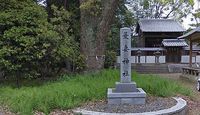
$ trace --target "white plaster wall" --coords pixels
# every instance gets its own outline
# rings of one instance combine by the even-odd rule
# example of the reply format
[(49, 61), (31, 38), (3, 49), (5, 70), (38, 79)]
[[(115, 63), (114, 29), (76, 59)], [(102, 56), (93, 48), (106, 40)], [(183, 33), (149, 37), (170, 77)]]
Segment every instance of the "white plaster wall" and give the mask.
[[(182, 56), (181, 57), (181, 63), (189, 63), (189, 55), (184, 55)], [(196, 59), (197, 63), (199, 61), (200, 63), (200, 58), (199, 60), (200, 56), (197, 56)], [(192, 57), (192, 63), (195, 63), (195, 57)], [(198, 61), (197, 62), (197, 60), (198, 60)]]
[[(146, 56), (146, 62), (145, 61), (145, 56), (141, 56), (140, 59), (141, 63), (151, 63), (155, 63), (155, 56)], [(184, 55), (182, 56), (181, 57), (181, 63), (189, 63), (189, 55)], [(166, 56), (160, 56), (159, 59), (159, 63), (166, 63)], [(131, 58), (130, 62), (132, 63), (136, 63), (138, 60), (134, 58), (137, 58), (137, 56), (131, 56)], [(200, 55), (196, 56), (196, 62), (199, 63), (200, 63)], [(120, 61), (120, 56), (117, 56), (117, 63), (121, 62)], [(195, 57), (192, 57), (192, 62), (195, 63)]]
[[(155, 56), (146, 56), (146, 62), (145, 61), (145, 56), (141, 56), (140, 58), (140, 62), (142, 63), (155, 63)], [(138, 61), (138, 59), (135, 59), (139, 57), (135, 56), (131, 56), (131, 58), (130, 62), (133, 63), (137, 63)], [(159, 58), (159, 62), (162, 63), (166, 63), (165, 58), (167, 56), (160, 56)], [(117, 56), (117, 63), (120, 63), (120, 56)]]
[(141, 56), (140, 59), (140, 63), (145, 63), (145, 56)]
[(166, 63), (166, 56), (160, 56), (159, 59), (159, 63)]
[(155, 56), (148, 56), (146, 57), (147, 61), (146, 63), (155, 63)]
[(196, 56), (196, 62), (199, 63), (200, 63), (200, 55)]

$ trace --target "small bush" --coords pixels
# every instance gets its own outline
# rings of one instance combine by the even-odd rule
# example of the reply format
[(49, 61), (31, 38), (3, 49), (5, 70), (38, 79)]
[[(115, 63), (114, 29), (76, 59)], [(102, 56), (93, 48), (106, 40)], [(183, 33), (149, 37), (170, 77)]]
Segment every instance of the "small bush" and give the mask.
[(116, 52), (112, 51), (106, 51), (105, 57), (105, 61), (104, 66), (106, 68), (113, 68), (116, 62)]

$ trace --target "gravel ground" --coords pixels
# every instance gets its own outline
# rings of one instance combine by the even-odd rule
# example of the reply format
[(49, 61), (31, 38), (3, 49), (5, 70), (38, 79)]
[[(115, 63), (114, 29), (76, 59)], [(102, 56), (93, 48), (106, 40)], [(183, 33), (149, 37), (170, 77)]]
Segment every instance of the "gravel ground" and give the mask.
[[(56, 110), (52, 111), (49, 115), (74, 115), (72, 111), (73, 110)], [(33, 114), (36, 115), (46, 115), (42, 112), (39, 112), (37, 111)]]
[(0, 106), (0, 115), (16, 115), (14, 113), (10, 112), (10, 110), (6, 107), (4, 107)]
[(100, 101), (87, 103), (78, 109), (83, 109), (88, 110), (101, 112), (116, 113), (134, 113), (147, 112), (160, 110), (162, 109), (166, 109), (171, 107), (175, 105), (176, 105), (176, 101), (174, 99), (170, 98), (166, 98), (156, 97), (148, 96), (146, 100), (146, 104), (144, 105), (130, 105), (126, 104), (122, 105), (108, 105), (106, 101)]

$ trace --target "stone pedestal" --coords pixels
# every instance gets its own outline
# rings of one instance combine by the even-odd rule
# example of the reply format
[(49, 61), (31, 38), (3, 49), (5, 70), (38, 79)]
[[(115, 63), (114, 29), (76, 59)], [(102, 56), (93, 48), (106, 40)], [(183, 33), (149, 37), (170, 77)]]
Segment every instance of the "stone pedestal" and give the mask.
[(115, 92), (115, 89), (109, 88), (108, 89), (107, 96), (108, 100), (108, 104), (145, 104), (146, 94), (143, 90), (142, 88), (137, 88), (136, 90), (138, 91), (132, 92)]
[(136, 87), (136, 83), (134, 82), (126, 83), (116, 82), (116, 87), (114, 92), (136, 92), (137, 91)]
[(145, 104), (146, 94), (142, 88), (138, 88), (136, 87), (136, 83), (134, 82), (126, 83), (116, 82), (116, 87), (114, 88), (108, 88), (107, 96), (108, 100), (108, 104)]
[(108, 88), (107, 96), (108, 100), (108, 104), (145, 104), (146, 93), (140, 88), (138, 88), (136, 87), (136, 83), (131, 81), (131, 64), (130, 60), (131, 56), (131, 32), (130, 28), (121, 28), (120, 31), (120, 55), (121, 59), (120, 66), (120, 82), (116, 82), (116, 87), (114, 88)]

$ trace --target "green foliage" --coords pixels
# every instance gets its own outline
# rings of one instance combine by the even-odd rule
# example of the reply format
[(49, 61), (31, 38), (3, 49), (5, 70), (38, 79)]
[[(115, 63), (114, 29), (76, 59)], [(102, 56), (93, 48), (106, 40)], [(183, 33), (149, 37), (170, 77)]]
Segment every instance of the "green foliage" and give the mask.
[(187, 16), (189, 12), (190, 13), (191, 13), (193, 8), (194, 2), (194, 0), (137, 0), (131, 1), (133, 0), (126, 0), (129, 1), (129, 7), (131, 7), (133, 8), (132, 13), (133, 11), (134, 17), (135, 19), (146, 18), (162, 19), (161, 18), (167, 19), (170, 18), (177, 19), (181, 20), (180, 19)]
[[(43, 77), (48, 76), (54, 76), (60, 72), (61, 68), (64, 68), (63, 63), (67, 61), (73, 61), (74, 57), (71, 57), (77, 53), (78, 49), (78, 45), (74, 42), (73, 37), (68, 34), (69, 29), (68, 28), (69, 23), (67, 23), (69, 18), (70, 18), (70, 14), (65, 12), (56, 12), (57, 14), (60, 13), (56, 18), (52, 19), (52, 25), (47, 20), (47, 14), (44, 8), (38, 5), (32, 0), (23, 0), (19, 1), (17, 0), (13, 0), (7, 1), (1, 0), (2, 8), (0, 14), (0, 64), (2, 71), (4, 71), (6, 76), (22, 77), (31, 78), (41, 76)], [(59, 16), (62, 15), (63, 17)]]
[(114, 51), (116, 51), (117, 53), (117, 51), (120, 47), (120, 27), (118, 26), (120, 26), (119, 22), (116, 22), (119, 20), (115, 21), (116, 23), (112, 25), (110, 30), (108, 36), (106, 43), (106, 46), (107, 50)]
[(194, 0), (188, 0), (188, 1), (190, 5), (194, 5)]
[[(94, 73), (90, 74), (71, 76), (63, 76), (59, 81), (46, 83), (44, 85), (38, 86), (27, 87), (23, 87), (19, 89), (13, 88), (6, 86), (0, 88), (0, 103), (8, 105), (14, 112), (19, 112), (23, 115), (30, 115), (36, 110), (45, 112), (46, 114), (53, 110), (57, 108), (62, 109), (69, 109), (79, 105), (87, 101), (102, 99), (106, 99), (106, 91), (108, 87), (114, 87), (116, 81), (119, 81), (119, 70), (105, 70), (95, 74)], [(179, 93), (185, 95), (191, 95), (190, 90), (186, 88), (182, 85), (174, 80), (170, 80), (156, 76), (150, 75), (137, 75), (134, 73), (133, 78), (136, 82), (138, 86), (143, 88), (148, 94), (158, 96), (162, 96), (164, 97), (169, 96), (173, 96)]]
[[(80, 17), (79, 0), (46, 0), (47, 4), (46, 11), (47, 9), (48, 15), (49, 20), (50, 18), (54, 18), (58, 16), (63, 17), (64, 17), (68, 24), (66, 28), (68, 28), (68, 32), (70, 36), (74, 36), (74, 37), (77, 42), (81, 41), (79, 40), (80, 38), (80, 33), (79, 35), (80, 27)], [(67, 14), (67, 17), (61, 16), (60, 15), (63, 14)], [(60, 12), (61, 12), (61, 14), (56, 14)], [(64, 12), (65, 11), (67, 12)]]
[(200, 9), (198, 9), (193, 13), (192, 14), (193, 16), (191, 21), (195, 22), (192, 24), (190, 24), (190, 26), (195, 27), (199, 27), (200, 25)]
[(144, 0), (143, 4), (144, 8), (144, 9), (148, 9), (149, 8), (149, 4), (148, 0)]
[[(15, 76), (18, 73), (22, 74), (26, 74), (26, 77), (35, 76), (38, 74), (35, 69), (35, 67), (39, 65), (37, 65), (37, 61), (42, 59), (47, 53), (47, 52), (51, 54), (54, 51), (50, 51), (50, 46), (54, 44), (56, 41), (55, 39), (51, 39), (57, 34), (55, 32), (50, 30), (51, 26), (48, 24), (47, 19), (47, 15), (42, 7), (41, 7), (37, 5), (31, 1), (27, 0), (19, 1), (13, 0), (9, 2), (8, 2), (1, 11), (0, 14), (0, 19), (1, 33), (4, 33), (1, 35), (0, 44), (0, 64), (6, 74), (7, 75), (11, 75)], [(5, 1), (1, 1), (2, 4)]]
[(88, 11), (89, 11), (90, 14), (94, 16), (98, 16), (101, 12), (102, 9), (101, 0), (88, 0), (84, 2), (83, 2), (80, 7), (80, 9), (82, 9)]
[[(106, 47), (108, 51), (106, 52), (113, 52), (113, 51), (118, 53), (119, 52), (120, 44), (120, 28), (123, 27), (131, 27), (136, 24), (136, 20), (134, 19), (132, 14), (127, 8), (125, 5), (125, 1), (120, 1), (120, 3), (117, 10), (116, 15), (116, 16), (113, 21), (114, 21), (112, 25), (111, 24), (111, 29), (110, 29), (106, 43)], [(116, 58), (115, 59), (116, 61)]]
[(104, 66), (106, 68), (113, 68), (116, 62), (116, 52), (112, 51), (106, 51), (105, 55), (105, 59)]
[(85, 59), (85, 57), (84, 56), (80, 54), (79, 56), (76, 56), (75, 61), (75, 67), (74, 68), (76, 72), (80, 72), (86, 68)]
[(71, 21), (72, 22), (71, 18), (72, 14), (73, 13), (69, 12), (63, 8), (59, 8), (53, 5), (52, 4), (52, 8), (51, 6), (53, 13), (53, 18), (50, 19), (52, 24), (53, 24), (54, 29), (58, 34), (59, 32), (59, 38), (60, 38), (59, 42), (59, 46), (58, 46), (60, 50), (58, 50), (59, 55), (61, 56), (60, 58), (65, 61), (66, 55), (68, 56), (67, 61), (71, 62), (74, 69), (74, 71), (80, 71), (84, 69), (85, 68), (85, 64), (83, 59), (84, 59), (82, 55), (80, 53), (78, 44), (75, 40), (74, 36), (69, 36), (69, 33), (73, 31), (73, 30), (70, 25)]

